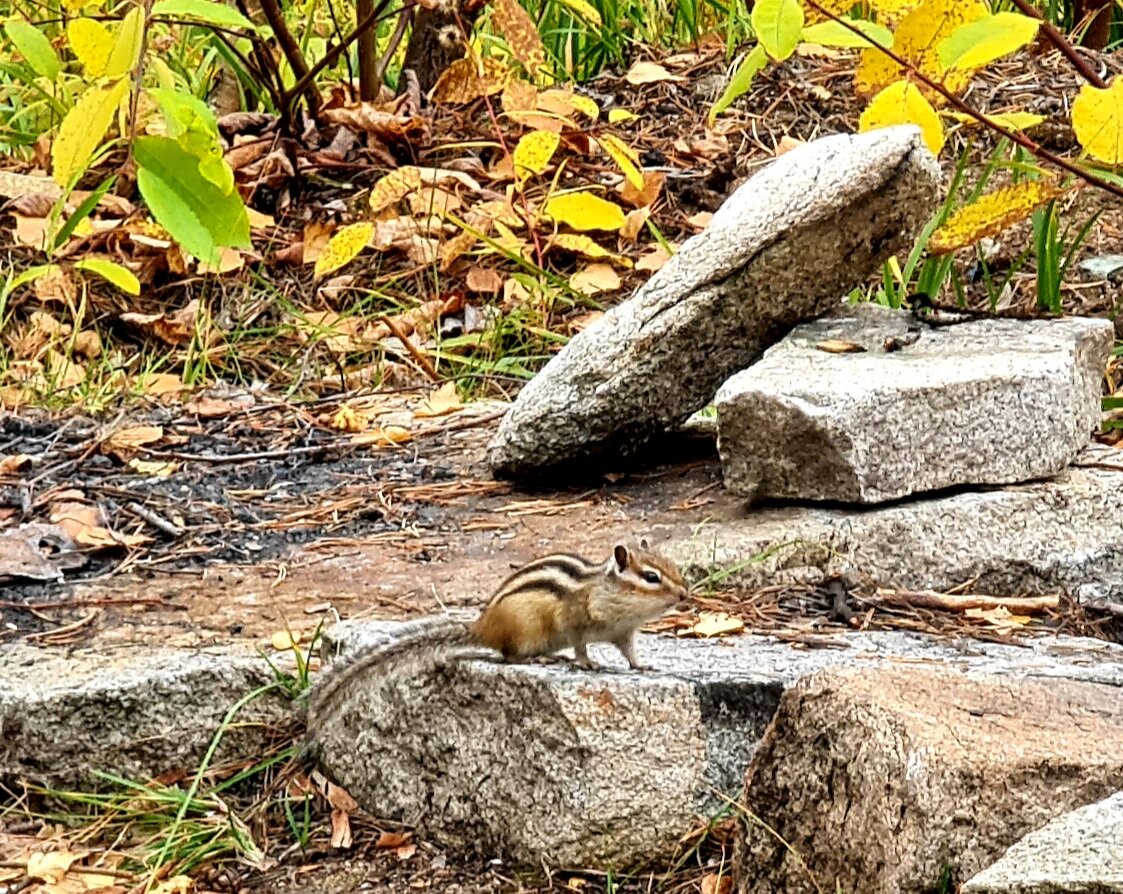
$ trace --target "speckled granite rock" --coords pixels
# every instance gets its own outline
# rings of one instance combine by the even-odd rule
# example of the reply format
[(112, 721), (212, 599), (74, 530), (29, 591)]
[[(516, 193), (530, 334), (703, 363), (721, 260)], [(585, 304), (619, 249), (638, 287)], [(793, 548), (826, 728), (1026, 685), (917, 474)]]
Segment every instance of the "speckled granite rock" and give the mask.
[[(748, 497), (874, 503), (956, 486), (1009, 484), (1048, 477), (1061, 471), (1087, 446), (1099, 423), (1102, 374), (1114, 343), (1113, 325), (1108, 319), (1074, 318), (1028, 321), (992, 319), (934, 328), (915, 322), (908, 313), (865, 303), (797, 328), (752, 366), (730, 378), (717, 393), (719, 445), (726, 487)], [(815, 347), (826, 340), (849, 342), (865, 348), (861, 353), (829, 353)], [(902, 346), (889, 352), (884, 345), (892, 338)]]
[(860, 134), (827, 136), (784, 154), (745, 183), (720, 208), (705, 231), (691, 239), (631, 298), (576, 335), (520, 393), (489, 447), (488, 462), (497, 477), (534, 478), (548, 473), (583, 475), (617, 463), (712, 400), (721, 381), (751, 363), (795, 325), (823, 314), (895, 252), (905, 251), (933, 210), (940, 180), (939, 168), (915, 128), (907, 126)]

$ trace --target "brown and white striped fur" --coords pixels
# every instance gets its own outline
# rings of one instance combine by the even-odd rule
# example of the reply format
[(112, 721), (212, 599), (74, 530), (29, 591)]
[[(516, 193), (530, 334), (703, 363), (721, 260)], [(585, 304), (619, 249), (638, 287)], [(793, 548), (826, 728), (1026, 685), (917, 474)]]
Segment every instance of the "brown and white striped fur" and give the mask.
[(640, 669), (634, 642), (637, 630), (689, 595), (677, 565), (652, 551), (644, 540), (637, 545), (617, 543), (608, 559), (597, 565), (573, 554), (561, 553), (540, 557), (517, 569), (497, 589), (478, 618), (470, 624), (446, 618), (425, 621), (415, 633), (361, 651), (331, 667), (311, 693), (308, 718), (311, 733), (352, 681), (374, 666), (388, 666), (407, 653), (418, 656), (424, 665), (442, 650), (484, 648), (499, 652), (506, 661), (519, 661), (572, 648), (578, 665), (593, 668), (586, 647), (595, 642), (611, 643), (619, 649), (631, 668)]

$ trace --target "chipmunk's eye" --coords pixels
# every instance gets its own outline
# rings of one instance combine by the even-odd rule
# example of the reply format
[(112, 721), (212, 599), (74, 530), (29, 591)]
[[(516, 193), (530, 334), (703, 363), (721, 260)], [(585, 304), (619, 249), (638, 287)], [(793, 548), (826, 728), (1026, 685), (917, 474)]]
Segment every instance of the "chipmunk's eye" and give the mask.
[(661, 582), (661, 575), (656, 571), (650, 570), (646, 570), (642, 573), (642, 577), (645, 582), (650, 584), (657, 585)]

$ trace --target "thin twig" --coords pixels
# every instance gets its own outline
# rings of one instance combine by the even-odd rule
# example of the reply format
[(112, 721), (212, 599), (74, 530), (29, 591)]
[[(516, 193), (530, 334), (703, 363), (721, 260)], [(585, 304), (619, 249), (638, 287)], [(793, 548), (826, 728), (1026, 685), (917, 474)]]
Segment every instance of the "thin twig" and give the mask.
[(135, 502), (129, 502), (124, 507), (127, 511), (172, 537), (177, 538), (184, 536), (185, 530), (179, 526)]
[(402, 343), (407, 351), (419, 365), (432, 382), (440, 382), (440, 377), (430, 360), (412, 343), (397, 322), (388, 317), (384, 316), (377, 321), (384, 324)]

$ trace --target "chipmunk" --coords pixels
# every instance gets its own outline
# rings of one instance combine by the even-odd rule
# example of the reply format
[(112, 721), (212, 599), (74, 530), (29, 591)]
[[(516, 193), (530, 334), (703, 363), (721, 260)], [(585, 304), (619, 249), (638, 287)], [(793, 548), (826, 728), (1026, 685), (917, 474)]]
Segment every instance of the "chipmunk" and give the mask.
[(433, 620), (416, 632), (388, 644), (375, 645), (332, 667), (309, 696), (308, 728), (313, 735), (341, 693), (357, 676), (402, 654), (421, 650), (422, 661), (442, 650), (484, 648), (496, 651), (508, 662), (549, 655), (571, 646), (574, 650), (576, 663), (583, 668), (595, 668), (587, 653), (588, 643), (604, 642), (616, 645), (632, 669), (643, 669), (634, 652), (636, 630), (688, 596), (688, 591), (677, 565), (653, 552), (643, 539), (638, 546), (616, 543), (611, 556), (602, 564), (593, 564), (578, 556), (561, 552), (536, 559), (513, 572), (496, 590), (474, 623), (448, 619)]

